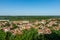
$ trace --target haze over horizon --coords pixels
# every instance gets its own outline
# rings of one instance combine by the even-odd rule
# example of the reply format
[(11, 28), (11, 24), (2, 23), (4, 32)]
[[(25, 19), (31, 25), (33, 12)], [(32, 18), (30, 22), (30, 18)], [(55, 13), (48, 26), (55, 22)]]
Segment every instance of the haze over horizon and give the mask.
[(60, 0), (0, 0), (0, 15), (60, 15)]

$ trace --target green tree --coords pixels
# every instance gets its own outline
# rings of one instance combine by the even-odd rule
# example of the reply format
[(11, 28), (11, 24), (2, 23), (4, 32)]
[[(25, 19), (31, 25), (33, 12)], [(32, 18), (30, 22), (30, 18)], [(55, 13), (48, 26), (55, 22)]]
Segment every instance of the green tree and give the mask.
[(6, 33), (1, 30), (0, 31), (0, 40), (5, 40), (6, 34)]

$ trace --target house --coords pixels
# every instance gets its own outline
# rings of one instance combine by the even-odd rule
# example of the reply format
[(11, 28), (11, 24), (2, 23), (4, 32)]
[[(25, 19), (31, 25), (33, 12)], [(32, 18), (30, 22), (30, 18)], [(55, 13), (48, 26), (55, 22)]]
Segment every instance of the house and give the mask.
[(12, 21), (13, 24), (22, 24), (22, 21)]
[(38, 29), (38, 34), (43, 34), (43, 30), (42, 29)]
[(46, 25), (49, 27), (53, 26), (54, 24), (58, 24), (56, 22), (58, 21), (51, 21)]
[(56, 26), (52, 28), (54, 29), (52, 30), (60, 30), (60, 28), (58, 26)]
[(22, 34), (22, 31), (17, 28), (16, 29), (9, 31), (13, 34), (12, 35), (20, 34), (18, 35)]
[(25, 27), (25, 29), (29, 30), (31, 27), (29, 24), (26, 24)]
[(5, 21), (9, 22), (9, 20), (0, 20), (0, 22), (7, 22)]
[(11, 31), (10, 30), (10, 28), (8, 27), (4, 27), (1, 29), (5, 32)]
[(22, 23), (29, 23), (29, 21), (22, 21)]
[(50, 29), (46, 27), (44, 29), (44, 34), (51, 34), (52, 33)]
[(42, 25), (43, 24), (46, 24), (46, 20), (41, 20)]
[(39, 21), (37, 20), (33, 23), (36, 25), (40, 24), (39, 23)]

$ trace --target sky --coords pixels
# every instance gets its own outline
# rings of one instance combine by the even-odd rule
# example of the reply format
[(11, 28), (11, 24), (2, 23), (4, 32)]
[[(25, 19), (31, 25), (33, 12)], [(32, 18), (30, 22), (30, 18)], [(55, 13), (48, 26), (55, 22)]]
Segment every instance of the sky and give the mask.
[(0, 0), (0, 15), (60, 15), (60, 0)]

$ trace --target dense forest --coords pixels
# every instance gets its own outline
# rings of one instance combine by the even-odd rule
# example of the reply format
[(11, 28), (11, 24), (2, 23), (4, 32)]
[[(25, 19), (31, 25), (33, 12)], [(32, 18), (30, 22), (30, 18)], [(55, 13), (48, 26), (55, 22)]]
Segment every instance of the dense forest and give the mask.
[(14, 20), (39, 20), (44, 19), (55, 18), (60, 18), (60, 16), (0, 16), (1, 21), (3, 19)]

